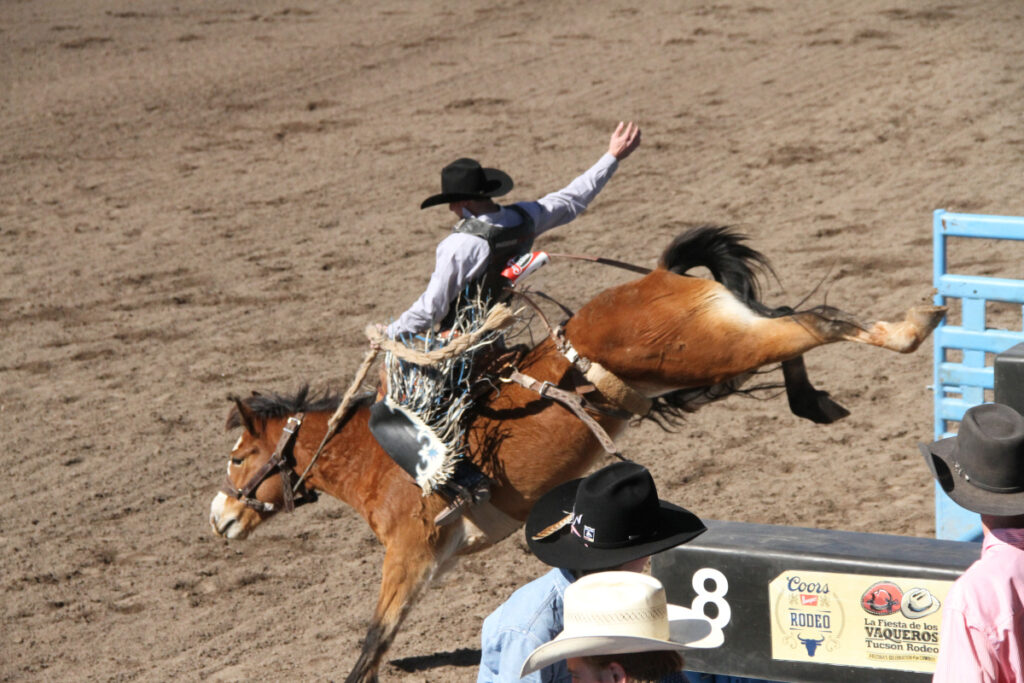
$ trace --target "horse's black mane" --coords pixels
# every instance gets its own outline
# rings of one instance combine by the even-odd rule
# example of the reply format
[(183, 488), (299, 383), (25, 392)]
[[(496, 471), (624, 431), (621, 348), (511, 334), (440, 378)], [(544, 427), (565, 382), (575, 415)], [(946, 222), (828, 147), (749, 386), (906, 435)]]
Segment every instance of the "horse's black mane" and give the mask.
[[(760, 278), (766, 275), (777, 277), (767, 257), (745, 244), (749, 237), (727, 226), (701, 225), (677, 236), (661, 255), (659, 266), (682, 276), (695, 267), (706, 267), (715, 279), (722, 284), (753, 310), (767, 317), (776, 317), (792, 313), (790, 308), (770, 308), (759, 300), (761, 289)], [(685, 407), (693, 400), (695, 389), (686, 389), (655, 398), (650, 412), (646, 417), (665, 429), (679, 425), (686, 412), (693, 412)], [(732, 392), (753, 397), (755, 392), (781, 389), (784, 385), (775, 383), (739, 389)], [(708, 387), (703, 391), (710, 395), (714, 388)]]
[[(254, 392), (251, 396), (241, 399), (229, 395), (229, 401), (241, 400), (253, 413), (258, 418), (264, 420), (282, 418), (300, 412), (333, 412), (340, 404), (342, 396), (326, 388), (319, 393), (312, 393), (308, 384), (303, 384), (294, 395), (285, 395), (274, 392)], [(230, 410), (227, 420), (226, 429), (243, 427), (237, 406)], [(366, 393), (356, 398), (357, 404), (369, 403), (373, 397), (373, 393)]]

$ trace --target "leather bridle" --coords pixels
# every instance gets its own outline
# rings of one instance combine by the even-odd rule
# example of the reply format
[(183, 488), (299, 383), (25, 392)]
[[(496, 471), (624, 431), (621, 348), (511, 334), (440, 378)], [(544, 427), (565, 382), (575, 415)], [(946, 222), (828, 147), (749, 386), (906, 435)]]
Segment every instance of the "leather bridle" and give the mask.
[(295, 437), (304, 418), (304, 413), (300, 412), (288, 418), (272, 456), (249, 480), (241, 489), (235, 487), (229, 475), (220, 491), (259, 512), (272, 512), (276, 509), (273, 503), (264, 502), (254, 497), (255, 490), (276, 470), (282, 478), (283, 506), (284, 512), (290, 512), (300, 505), (316, 501), (318, 497), (316, 491), (307, 489), (300, 480), (293, 489), (292, 480), (294, 459), (292, 455), (292, 447)]

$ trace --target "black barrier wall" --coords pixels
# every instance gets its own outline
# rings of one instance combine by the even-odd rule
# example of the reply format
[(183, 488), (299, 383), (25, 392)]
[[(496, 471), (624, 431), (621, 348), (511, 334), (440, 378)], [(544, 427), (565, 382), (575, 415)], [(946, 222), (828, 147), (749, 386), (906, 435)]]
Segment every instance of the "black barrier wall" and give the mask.
[(938, 650), (941, 604), (954, 580), (980, 555), (980, 544), (907, 537), (709, 520), (708, 531), (691, 542), (652, 557), (652, 574), (664, 584), (669, 602), (702, 611), (724, 634), (724, 645), (715, 649), (686, 651), (686, 670), (784, 681), (817, 683), (833, 681), (929, 682)]
[(994, 382), (994, 401), (1012, 407), (1024, 416), (1024, 343), (1014, 346), (1002, 353), (996, 355), (993, 366)]

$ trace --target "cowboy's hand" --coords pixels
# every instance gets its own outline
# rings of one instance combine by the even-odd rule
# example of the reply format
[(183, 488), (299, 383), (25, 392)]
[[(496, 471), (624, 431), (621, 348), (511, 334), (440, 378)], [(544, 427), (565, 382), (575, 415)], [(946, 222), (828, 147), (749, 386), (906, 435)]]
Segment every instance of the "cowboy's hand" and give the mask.
[(641, 139), (641, 132), (639, 127), (632, 122), (626, 123), (620, 122), (611, 137), (608, 152), (619, 160), (625, 159), (639, 146)]
[[(379, 334), (382, 339), (387, 339), (387, 326), (381, 323), (374, 323), (373, 326), (374, 330)], [(370, 346), (371, 348), (379, 350), (380, 346), (379, 340), (370, 340)]]

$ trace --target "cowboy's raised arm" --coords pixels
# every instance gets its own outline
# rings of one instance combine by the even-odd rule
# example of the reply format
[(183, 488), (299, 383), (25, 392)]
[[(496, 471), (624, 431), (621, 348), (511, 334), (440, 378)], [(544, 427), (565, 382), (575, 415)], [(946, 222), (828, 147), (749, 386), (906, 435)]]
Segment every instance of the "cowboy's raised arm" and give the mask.
[(520, 205), (531, 214), (536, 226), (535, 234), (539, 235), (553, 228), (570, 222), (583, 212), (601, 190), (617, 169), (619, 161), (626, 158), (639, 146), (641, 139), (640, 129), (633, 122), (625, 123), (620, 122), (611, 136), (607, 151), (592, 167), (576, 178), (562, 190), (549, 194), (537, 201), (524, 203)]
[(639, 127), (633, 122), (626, 123), (620, 122), (611, 137), (608, 152), (610, 154), (620, 161), (628, 157), (639, 145), (641, 141), (641, 132)]

